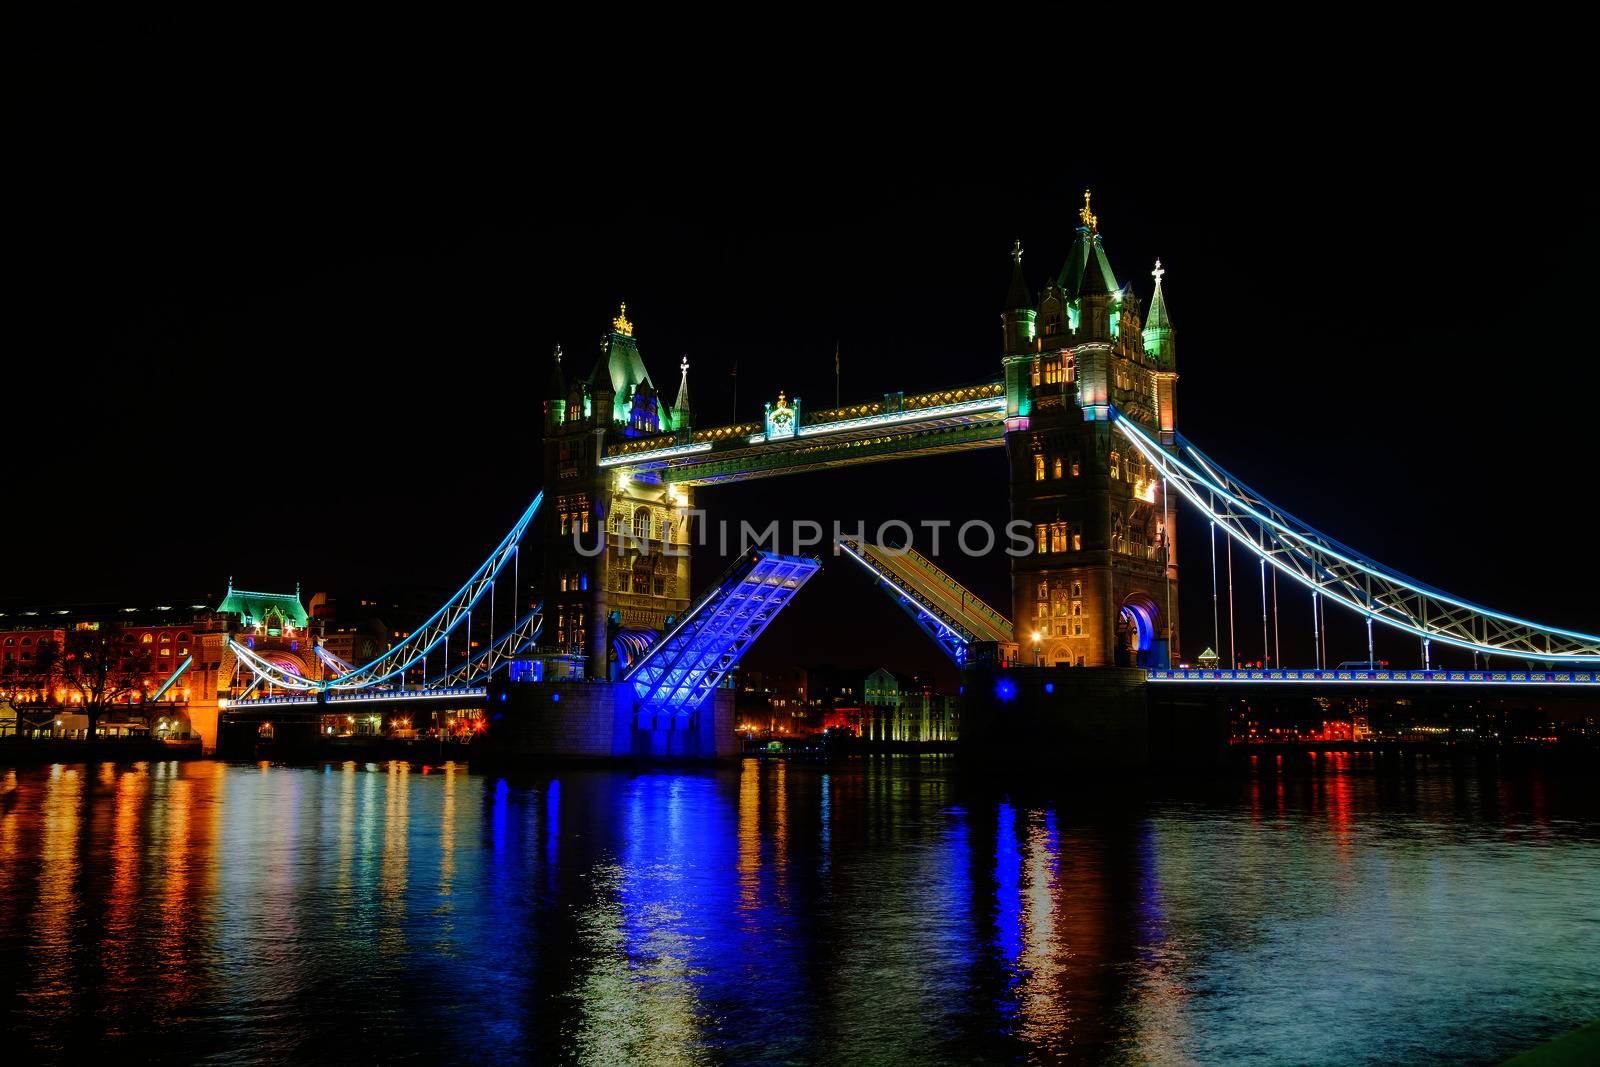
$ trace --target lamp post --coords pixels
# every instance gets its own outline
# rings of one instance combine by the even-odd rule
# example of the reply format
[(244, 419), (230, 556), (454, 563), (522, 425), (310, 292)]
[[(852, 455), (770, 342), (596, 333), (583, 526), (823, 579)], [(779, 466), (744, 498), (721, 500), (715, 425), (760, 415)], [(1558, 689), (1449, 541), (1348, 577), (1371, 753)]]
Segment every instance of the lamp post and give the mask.
[(1042, 666), (1042, 651), (1040, 645), (1042, 634), (1036, 630), (1031, 633), (1035, 655), (1035, 666), (1038, 667)]

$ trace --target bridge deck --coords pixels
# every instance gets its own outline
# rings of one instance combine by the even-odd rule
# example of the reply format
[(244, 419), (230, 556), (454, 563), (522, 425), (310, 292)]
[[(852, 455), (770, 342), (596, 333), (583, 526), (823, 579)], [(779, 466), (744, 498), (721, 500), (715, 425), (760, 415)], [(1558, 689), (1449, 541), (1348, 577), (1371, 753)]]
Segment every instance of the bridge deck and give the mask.
[(698, 708), (745, 651), (807, 580), (821, 568), (817, 560), (755, 550), (737, 561), (659, 642), (653, 645), (623, 679), (634, 686), (640, 708), (652, 711), (692, 711)]
[(685, 485), (714, 484), (880, 460), (1003, 445), (1005, 401), (1003, 384), (996, 382), (913, 396), (891, 395), (877, 402), (801, 415), (801, 424), (786, 434), (769, 433), (760, 422), (693, 430), (686, 440), (673, 433), (629, 441), (608, 448), (598, 465), (629, 474), (656, 471), (668, 482)]
[(1451, 685), (1496, 686), (1555, 685), (1600, 686), (1600, 671), (1544, 670), (1369, 670), (1169, 669), (1150, 671), (1149, 682), (1157, 684), (1188, 683), (1293, 685), (1297, 684), (1410, 685), (1444, 686)]
[(1014, 630), (1011, 621), (979, 598), (926, 557), (909, 548), (897, 550), (849, 538), (841, 538), (838, 543), (840, 548), (874, 575), (895, 597), (897, 601), (941, 646), (958, 664), (964, 661), (966, 647), (974, 642), (1014, 642)]

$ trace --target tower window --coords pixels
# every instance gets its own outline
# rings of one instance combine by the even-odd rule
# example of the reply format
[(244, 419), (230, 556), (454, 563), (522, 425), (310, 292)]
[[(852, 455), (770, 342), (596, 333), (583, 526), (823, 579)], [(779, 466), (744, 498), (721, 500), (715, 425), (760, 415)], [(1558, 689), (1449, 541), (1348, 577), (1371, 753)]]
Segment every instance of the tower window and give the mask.
[(1034, 461), (1034, 476), (1036, 481), (1043, 481), (1045, 477), (1045, 460), (1043, 456), (1037, 454), (1033, 457)]
[(1053, 478), (1060, 480), (1063, 475), (1063, 459), (1058, 456), (1053, 459)]

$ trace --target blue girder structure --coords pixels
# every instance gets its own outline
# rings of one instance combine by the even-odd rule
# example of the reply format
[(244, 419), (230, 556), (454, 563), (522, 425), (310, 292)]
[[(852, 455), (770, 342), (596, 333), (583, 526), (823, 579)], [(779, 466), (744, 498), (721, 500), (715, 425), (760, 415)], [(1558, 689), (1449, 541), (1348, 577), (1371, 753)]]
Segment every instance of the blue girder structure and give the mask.
[(1422, 670), (1356, 670), (1352, 669), (1308, 670), (1257, 668), (1228, 670), (1214, 669), (1157, 669), (1149, 672), (1149, 682), (1159, 684), (1184, 683), (1274, 685), (1350, 685), (1381, 686), (1394, 685), (1431, 687), (1454, 686), (1581, 686), (1600, 687), (1600, 671), (1540, 670), (1484, 670), (1444, 669)]
[(1551, 664), (1600, 665), (1600, 637), (1538, 624), (1473, 604), (1420, 582), (1364, 556), (1277, 507), (1229, 473), (1178, 434), (1169, 450), (1141, 425), (1112, 408), (1112, 423), (1162, 476), (1224, 532), (1266, 562), (1313, 591), (1375, 621), (1419, 637), (1487, 655), (1506, 656)]
[(958, 667), (965, 663), (969, 645), (981, 641), (1008, 644), (1015, 639), (1011, 622), (953, 579), (924, 556), (908, 548), (894, 549), (849, 538), (840, 538), (837, 547), (868, 570), (893, 597), (896, 603), (933, 639)]
[(192, 655), (184, 658), (174, 671), (149, 698), (150, 702), (159, 701), (175, 684), (178, 680), (193, 664), (193, 659)]
[(541, 506), (545, 494), (541, 490), (500, 543), (453, 598), (398, 645), (371, 661), (329, 680), (312, 680), (256, 654), (247, 644), (230, 639), (229, 646), (241, 664), (275, 687), (299, 692), (348, 691), (403, 684), (405, 674), (448, 640), (449, 635), (471, 618), (474, 607), (490, 594), (499, 575), (519, 554), (521, 540)]
[(799, 590), (820, 568), (820, 561), (757, 550), (736, 561), (682, 619), (625, 674), (622, 681), (633, 685), (639, 709), (652, 713), (696, 711), (751, 644)]

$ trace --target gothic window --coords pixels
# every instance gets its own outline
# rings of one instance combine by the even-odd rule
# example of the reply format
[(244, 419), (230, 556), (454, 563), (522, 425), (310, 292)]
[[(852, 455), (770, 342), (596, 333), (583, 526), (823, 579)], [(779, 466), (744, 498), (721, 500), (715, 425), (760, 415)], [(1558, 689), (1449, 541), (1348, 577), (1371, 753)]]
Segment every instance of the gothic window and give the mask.
[(1035, 614), (1037, 618), (1045, 618), (1048, 614), (1048, 602), (1042, 597), (1036, 603)]
[(1074, 598), (1081, 597), (1082, 593), (1082, 583), (1075, 580), (1072, 584), (1072, 595)]
[(1081, 601), (1073, 600), (1071, 606), (1071, 613), (1073, 617), (1082, 617), (1082, 606)]
[(1034, 476), (1036, 481), (1043, 481), (1045, 478), (1045, 458), (1041, 455), (1036, 454), (1033, 458), (1034, 460)]
[(1075, 452), (1070, 455), (1070, 468), (1072, 477), (1078, 477), (1080, 474), (1080, 460), (1078, 454)]
[(1045, 358), (1043, 362), (1044, 378), (1045, 384), (1060, 384), (1064, 379), (1062, 360), (1061, 356), (1051, 356)]
[(1037, 593), (1038, 599), (1043, 600), (1048, 597), (1049, 584), (1047, 580), (1042, 580), (1038, 582)]
[(1048, 543), (1048, 527), (1044, 524), (1037, 524), (1035, 527), (1035, 533), (1037, 544), (1037, 551), (1041, 553), (1049, 552)]
[(1038, 387), (1041, 383), (1041, 378), (1040, 359), (1036, 356), (1031, 362), (1031, 386)]
[(1082, 548), (1082, 538), (1081, 529), (1075, 525), (1072, 529), (1071, 538), (1071, 546), (1073, 551), (1080, 551)]
[(1121, 475), (1121, 455), (1119, 451), (1113, 450), (1110, 454), (1109, 474), (1114, 479), (1120, 479)]
[(1068, 524), (1064, 522), (1055, 522), (1050, 525), (1050, 552), (1064, 552), (1068, 550)]
[(1063, 462), (1062, 457), (1058, 456), (1053, 459), (1052, 475), (1054, 479), (1061, 479), (1063, 476)]
[(650, 526), (651, 518), (650, 509), (641, 506), (634, 511), (632, 528), (634, 537), (640, 540), (647, 540), (650, 535)]

